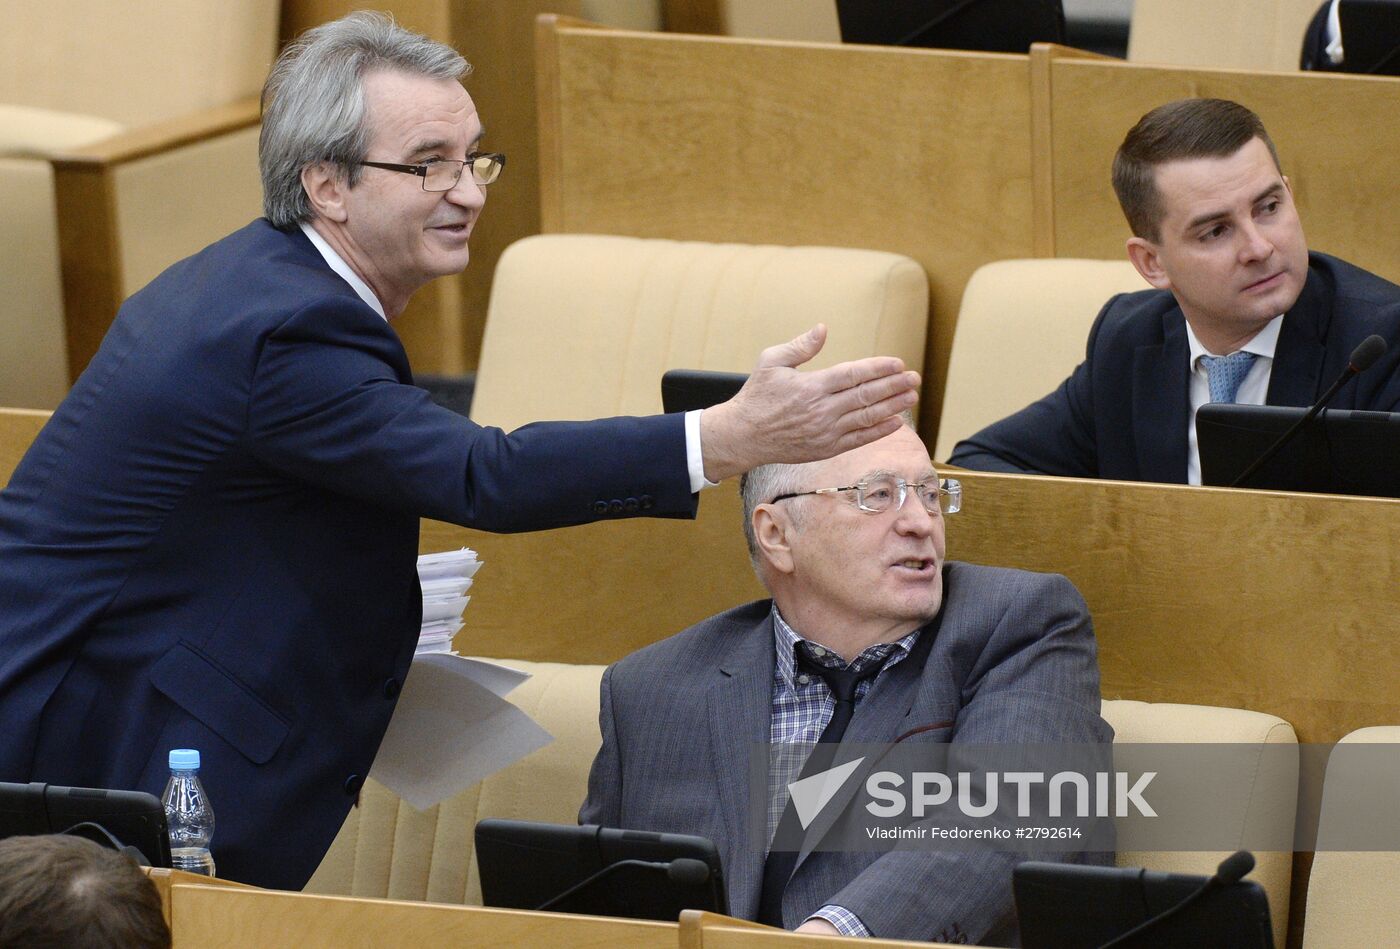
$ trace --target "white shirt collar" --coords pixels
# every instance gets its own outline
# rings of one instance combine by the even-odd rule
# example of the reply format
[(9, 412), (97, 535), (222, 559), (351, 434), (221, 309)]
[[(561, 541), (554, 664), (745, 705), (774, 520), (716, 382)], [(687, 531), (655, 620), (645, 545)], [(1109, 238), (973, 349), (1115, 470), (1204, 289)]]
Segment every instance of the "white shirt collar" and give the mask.
[(305, 222), (299, 222), (300, 228), (333, 271), (345, 280), (361, 299), (387, 322), (387, 317), (384, 308), (369, 286), (356, 274), (344, 260), (325, 240), (315, 229)]
[[(1248, 352), (1260, 357), (1272, 360), (1275, 352), (1283, 318), (1282, 314), (1272, 320), (1238, 351)], [(1189, 321), (1185, 321), (1189, 350), (1189, 367), (1194, 372), (1199, 368), (1201, 356), (1213, 355), (1200, 342), (1191, 327)]]

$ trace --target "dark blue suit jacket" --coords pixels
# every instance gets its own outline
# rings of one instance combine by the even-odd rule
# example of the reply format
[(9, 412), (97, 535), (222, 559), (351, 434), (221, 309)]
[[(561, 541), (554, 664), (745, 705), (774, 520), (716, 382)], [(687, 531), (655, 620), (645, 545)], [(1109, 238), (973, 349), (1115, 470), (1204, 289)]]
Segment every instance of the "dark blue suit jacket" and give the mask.
[(299, 889), (313, 872), (342, 823), (374, 758), (414, 650), (422, 609), (415, 567), (420, 516), (496, 531), (546, 529), (635, 513), (693, 517), (681, 416), (530, 425), (511, 433), (480, 427), (434, 404), (411, 381), (406, 355), (392, 329), (329, 269), (305, 236), (258, 221), (169, 269), (124, 304), (98, 353), (17, 468), (0, 504), (0, 780), (162, 791), (169, 748), (197, 747), (218, 821), (213, 848), (220, 875), (266, 886)]
[[(1129, 480), (1185, 483), (1187, 479), (1189, 400), (1189, 352), (1184, 316), (1168, 291), (1150, 290), (1115, 296), (1103, 308), (1090, 332), (1085, 360), (1055, 392), (957, 444), (949, 460), (953, 464), (973, 469)], [(1400, 287), (1335, 258), (1313, 252), (1305, 288), (1283, 320), (1270, 377), (1267, 405), (1310, 406), (1342, 372), (1353, 349), (1370, 334), (1382, 334), (1391, 348), (1379, 362), (1345, 386), (1330, 405), (1337, 408), (1400, 411)]]

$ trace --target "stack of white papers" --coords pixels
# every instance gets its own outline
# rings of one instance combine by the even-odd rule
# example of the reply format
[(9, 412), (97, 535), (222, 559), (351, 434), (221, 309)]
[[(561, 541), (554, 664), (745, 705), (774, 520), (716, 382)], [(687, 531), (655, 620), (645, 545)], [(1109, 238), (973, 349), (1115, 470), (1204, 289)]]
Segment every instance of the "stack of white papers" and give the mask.
[(422, 592), (422, 626), (415, 656), (442, 653), (453, 654), (452, 639), (463, 626), (461, 616), (470, 598), (465, 592), (472, 586), (473, 577), (481, 565), (475, 552), (468, 548), (420, 556), (418, 560), (418, 571)]
[(426, 809), (552, 741), (552, 736), (504, 697), (529, 675), (498, 664), (462, 657), (453, 651), (452, 638), (463, 626), (461, 615), (470, 597), (466, 595), (481, 564), (470, 548), (421, 556), (417, 564), (423, 596), (422, 628), (414, 659), (370, 775), (417, 809)]

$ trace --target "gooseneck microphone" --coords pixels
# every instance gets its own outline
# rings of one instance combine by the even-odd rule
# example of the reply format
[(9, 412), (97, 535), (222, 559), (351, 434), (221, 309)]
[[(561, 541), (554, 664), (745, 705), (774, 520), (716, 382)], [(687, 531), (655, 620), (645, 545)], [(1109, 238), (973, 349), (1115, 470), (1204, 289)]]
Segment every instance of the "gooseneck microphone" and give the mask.
[(691, 858), (677, 858), (666, 862), (647, 861), (638, 859), (626, 859), (617, 861), (592, 874), (535, 908), (536, 912), (550, 910), (576, 894), (590, 887), (625, 866), (664, 873), (671, 882), (684, 886), (697, 886), (706, 883), (711, 877), (710, 867), (703, 861)]
[(1379, 335), (1373, 334), (1362, 341), (1351, 353), (1347, 366), (1339, 377), (1315, 404), (1296, 422), (1291, 426), (1259, 457), (1238, 477), (1231, 483), (1229, 487), (1242, 487), (1265, 464), (1277, 455), (1280, 450), (1309, 422), (1325, 407), (1346, 382), (1375, 363), (1388, 349), (1385, 340)]
[(1240, 850), (1224, 859), (1218, 866), (1217, 872), (1198, 888), (1179, 902), (1102, 945), (1099, 949), (1111, 949), (1129, 944), (1150, 929), (1160, 924), (1194, 903), (1210, 891), (1231, 885), (1239, 881), (1255, 867), (1255, 859), (1249, 851)]

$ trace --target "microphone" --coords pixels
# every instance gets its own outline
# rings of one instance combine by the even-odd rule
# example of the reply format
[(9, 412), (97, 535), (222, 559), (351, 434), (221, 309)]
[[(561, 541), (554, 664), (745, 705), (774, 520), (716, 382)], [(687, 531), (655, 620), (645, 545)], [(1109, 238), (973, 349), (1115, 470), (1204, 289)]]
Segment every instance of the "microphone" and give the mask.
[(1291, 426), (1258, 458), (1238, 477), (1231, 483), (1229, 487), (1243, 487), (1246, 481), (1277, 454), (1294, 436), (1326, 406), (1344, 384), (1354, 376), (1370, 367), (1384, 354), (1387, 348), (1385, 340), (1379, 335), (1373, 334), (1362, 341), (1351, 353), (1347, 366), (1339, 377), (1317, 402), (1295, 423)]
[(666, 862), (647, 861), (638, 859), (625, 859), (614, 862), (594, 873), (538, 906), (535, 911), (549, 910), (623, 867), (631, 867), (663, 872), (671, 882), (681, 886), (699, 886), (711, 879), (711, 868), (703, 861), (691, 858), (677, 858)]
[(1103, 944), (1099, 949), (1108, 949), (1126, 944), (1196, 902), (1211, 890), (1228, 886), (1238, 882), (1255, 867), (1255, 859), (1249, 851), (1240, 850), (1224, 859), (1218, 866), (1217, 872), (1197, 889), (1173, 906), (1151, 917), (1135, 927)]

